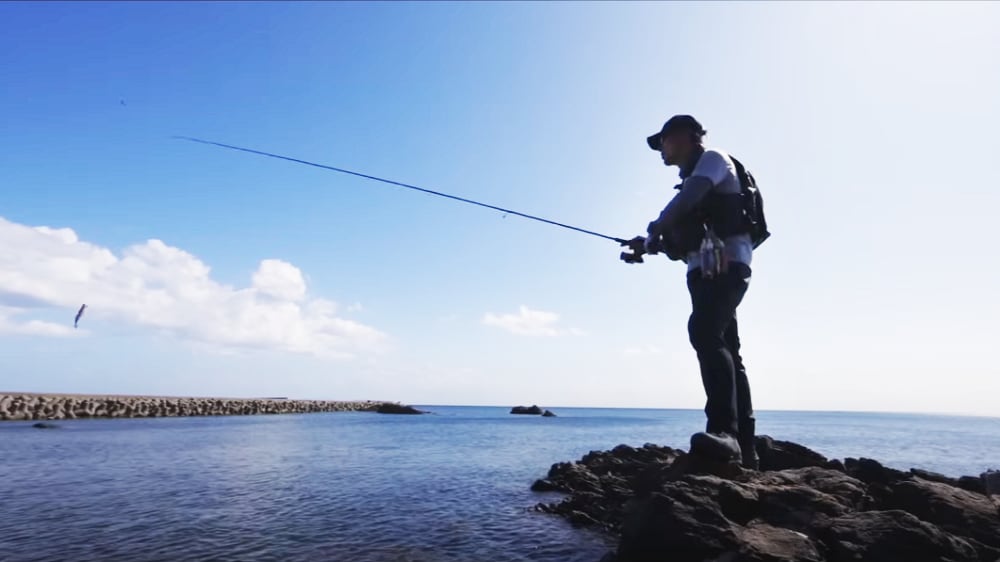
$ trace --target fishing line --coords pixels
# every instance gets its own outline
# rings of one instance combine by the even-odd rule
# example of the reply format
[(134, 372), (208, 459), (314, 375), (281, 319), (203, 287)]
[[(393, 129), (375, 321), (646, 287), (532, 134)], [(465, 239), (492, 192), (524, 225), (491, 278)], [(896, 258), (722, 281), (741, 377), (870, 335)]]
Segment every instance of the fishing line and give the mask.
[(350, 175), (416, 191), (486, 208), (567, 229), (609, 240), (622, 244), (627, 244), (626, 240), (586, 229), (524, 213), (425, 188), (354, 171), (263, 151), (185, 136), (176, 136), (172, 138), (230, 149), (287, 161)]

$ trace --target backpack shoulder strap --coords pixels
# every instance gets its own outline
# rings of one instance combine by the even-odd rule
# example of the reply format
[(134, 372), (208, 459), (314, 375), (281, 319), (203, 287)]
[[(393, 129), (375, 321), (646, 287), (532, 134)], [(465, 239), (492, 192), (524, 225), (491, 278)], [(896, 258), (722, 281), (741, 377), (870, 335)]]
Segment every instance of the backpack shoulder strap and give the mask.
[(738, 180), (739, 180), (742, 188), (755, 187), (756, 185), (755, 181), (752, 175), (747, 171), (745, 167), (738, 159), (731, 155), (729, 155), (730, 159), (733, 163), (735, 167)]

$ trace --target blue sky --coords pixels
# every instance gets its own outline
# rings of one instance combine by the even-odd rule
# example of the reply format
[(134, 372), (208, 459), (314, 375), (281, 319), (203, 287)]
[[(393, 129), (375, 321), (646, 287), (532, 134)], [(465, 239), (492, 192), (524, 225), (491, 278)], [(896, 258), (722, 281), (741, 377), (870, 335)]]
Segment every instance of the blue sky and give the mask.
[[(739, 317), (757, 408), (947, 412), (995, 415), (1000, 373), (996, 358), (998, 264), (993, 227), (1000, 200), (994, 136), (1000, 125), (1000, 43), (991, 26), (1000, 11), (993, 3), (440, 3), (226, 3), (0, 3), (0, 244), (0, 390), (385, 399), (427, 404), (516, 404), (700, 408), (704, 398), (685, 330), (689, 304), (682, 265), (662, 260), (626, 267), (614, 243), (461, 204), (311, 168), (170, 139), (171, 135), (191, 135), (332, 164), (493, 203), (619, 236), (639, 235), (672, 194), (677, 170), (665, 168), (643, 142), (671, 113), (694, 113), (709, 130), (708, 143), (741, 157), (762, 183), (773, 237), (755, 256), (752, 286)], [(70, 327), (81, 302), (91, 304), (78, 331)]]

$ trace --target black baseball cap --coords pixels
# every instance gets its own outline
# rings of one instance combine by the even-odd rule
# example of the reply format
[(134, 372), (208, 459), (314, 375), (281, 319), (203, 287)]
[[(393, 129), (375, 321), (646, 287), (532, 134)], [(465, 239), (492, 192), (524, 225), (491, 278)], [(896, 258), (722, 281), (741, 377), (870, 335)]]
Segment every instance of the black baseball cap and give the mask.
[(699, 136), (705, 135), (706, 132), (700, 123), (691, 115), (675, 115), (666, 121), (660, 131), (652, 135), (647, 138), (647, 143), (650, 148), (656, 151), (660, 151), (661, 139), (663, 135), (683, 130), (687, 130)]

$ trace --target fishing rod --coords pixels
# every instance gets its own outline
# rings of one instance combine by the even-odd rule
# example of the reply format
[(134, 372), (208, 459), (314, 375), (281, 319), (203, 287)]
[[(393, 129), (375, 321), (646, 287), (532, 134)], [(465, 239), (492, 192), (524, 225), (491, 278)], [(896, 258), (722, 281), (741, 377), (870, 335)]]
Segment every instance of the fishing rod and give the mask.
[(410, 184), (383, 178), (350, 170), (259, 150), (186, 136), (176, 136), (172, 138), (229, 149), (287, 161), (350, 175), (449, 199), (490, 209), (563, 228), (609, 240), (631, 248), (632, 254), (623, 252), (621, 258), (628, 263), (642, 263), (642, 254), (641, 247), (637, 242), (639, 238), (627, 240), (525, 213), (425, 188)]

